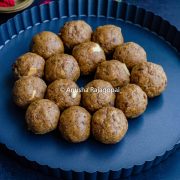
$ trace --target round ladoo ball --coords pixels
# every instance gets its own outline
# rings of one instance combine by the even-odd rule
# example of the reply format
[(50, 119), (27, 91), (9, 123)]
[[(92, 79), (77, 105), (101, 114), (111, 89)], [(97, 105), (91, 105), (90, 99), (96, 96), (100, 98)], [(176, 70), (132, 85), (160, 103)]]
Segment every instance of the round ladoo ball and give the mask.
[(44, 73), (45, 60), (40, 56), (34, 53), (29, 52), (19, 57), (13, 65), (13, 68), (14, 76), (18, 79), (24, 76), (36, 76), (40, 78), (43, 77)]
[(116, 107), (122, 110), (127, 118), (134, 118), (140, 116), (146, 109), (148, 102), (147, 96), (145, 92), (138, 86), (134, 84), (129, 84), (123, 87), (122, 87), (119, 93), (117, 93), (116, 100)]
[(99, 44), (103, 49), (106, 54), (110, 54), (114, 52), (115, 48), (123, 43), (124, 41), (121, 31), (121, 28), (117, 26), (113, 25), (103, 25), (105, 26), (100, 26), (96, 28), (96, 29), (93, 33), (92, 37), (92, 41), (93, 41)]
[(96, 79), (101, 79), (110, 82), (114, 88), (117, 87), (121, 87), (129, 83), (130, 81), (130, 73), (125, 64), (120, 62), (117, 60), (112, 60), (108, 61), (105, 61), (98, 65), (95, 76)]
[(125, 43), (121, 45), (116, 48), (114, 53), (113, 58), (122, 62), (123, 63), (125, 63), (129, 70), (130, 69), (131, 69), (136, 65), (140, 63), (148, 61), (147, 60), (147, 58), (145, 50), (139, 45), (136, 43), (132, 42), (128, 42), (126, 43)]
[(78, 63), (80, 67), (81, 73), (84, 75), (88, 75), (94, 72), (95, 72), (96, 69), (99, 63), (105, 61), (106, 59), (104, 52), (100, 46), (99, 45), (99, 44), (92, 42), (84, 42), (86, 43), (82, 43), (74, 47), (73, 50), (72, 54), (78, 62)]
[(75, 81), (79, 78), (80, 74), (80, 70), (79, 66), (77, 62), (74, 58), (73, 56), (66, 54), (56, 54), (52, 56), (47, 60), (46, 59), (45, 73), (45, 77), (48, 82), (51, 82), (58, 79), (69, 79)]
[(145, 62), (135, 66), (132, 70), (131, 75), (131, 82), (140, 86), (145, 93), (146, 93), (149, 98), (152, 98), (161, 94), (165, 89), (167, 85), (167, 78), (162, 66), (151, 62)]
[(114, 90), (112, 85), (108, 82), (103, 80), (94, 80), (90, 82), (85, 86), (83, 93), (82, 91), (82, 102), (84, 107), (89, 111), (93, 112), (103, 107), (110, 106), (114, 106), (115, 96)]
[(41, 79), (37, 77), (29, 76), (24, 76), (15, 82), (13, 89), (13, 97), (15, 104), (21, 107), (25, 108), (32, 102), (39, 99), (43, 99), (45, 94), (46, 90), (47, 87), (45, 82)]
[(117, 143), (123, 138), (127, 131), (128, 127), (128, 123), (126, 118), (123, 112), (119, 109), (112, 107), (104, 107), (95, 112), (92, 118), (92, 122), (91, 126), (92, 130), (92, 133), (95, 139), (105, 144), (113, 144)]
[(63, 111), (63, 112), (60, 118), (59, 125), (59, 129), (64, 139), (65, 139), (70, 142), (77, 143), (87, 140), (90, 135), (90, 130), (91, 116), (89, 112), (85, 109), (79, 106), (73, 106)]
[(70, 21), (66, 23), (65, 24), (61, 30), (60, 33), (60, 35), (64, 43), (67, 47), (71, 49), (72, 48), (76, 45), (80, 44), (81, 43), (86, 42), (91, 40), (92, 29), (91, 29), (90, 25), (88, 25), (85, 21), (79, 20), (75, 20), (77, 21)]
[(46, 94), (46, 98), (51, 100), (55, 102), (61, 110), (63, 110), (71, 106), (75, 106), (80, 104), (81, 96), (81, 92), (80, 94), (79, 88), (75, 82), (71, 80), (65, 79), (60, 79), (53, 82), (48, 86)]
[(36, 134), (44, 134), (52, 131), (56, 129), (58, 124), (60, 113), (58, 106), (53, 102), (47, 99), (43, 99), (32, 102), (31, 104), (30, 104), (26, 112), (26, 117), (25, 115), (27, 125), (29, 130)]
[(35, 35), (33, 38), (33, 42), (32, 51), (33, 52), (38, 54), (46, 59), (53, 55), (57, 53), (64, 53), (64, 46), (62, 41), (55, 33), (47, 31), (44, 31), (40, 33)]

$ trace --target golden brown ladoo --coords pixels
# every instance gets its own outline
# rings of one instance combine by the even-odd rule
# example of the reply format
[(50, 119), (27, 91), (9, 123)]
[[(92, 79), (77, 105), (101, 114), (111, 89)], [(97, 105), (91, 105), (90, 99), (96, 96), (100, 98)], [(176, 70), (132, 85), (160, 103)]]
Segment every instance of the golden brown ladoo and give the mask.
[(80, 74), (80, 69), (78, 64), (74, 57), (70, 55), (66, 54), (56, 54), (47, 59), (45, 67), (45, 79), (49, 82), (51, 82), (58, 79), (69, 79), (75, 81), (79, 78)]
[(108, 106), (114, 106), (115, 96), (114, 90), (112, 85), (108, 82), (103, 80), (94, 80), (90, 82), (85, 86), (85, 91), (82, 92), (82, 103), (85, 108), (90, 111), (93, 112), (103, 107)]
[(29, 130), (36, 134), (44, 134), (54, 130), (55, 129), (56, 129), (58, 124), (60, 113), (58, 106), (53, 102), (47, 99), (42, 99), (33, 102), (30, 104), (26, 112), (26, 117), (25, 115), (27, 125)]
[(167, 78), (162, 66), (151, 62), (145, 62), (135, 66), (132, 70), (131, 75), (131, 82), (136, 84), (140, 86), (150, 99), (151, 98), (160, 95), (165, 89), (167, 85)]
[(77, 143), (87, 140), (90, 135), (90, 130), (91, 116), (89, 112), (85, 109), (83, 107), (77, 106), (73, 106), (63, 111), (63, 112), (60, 118), (59, 125), (59, 129), (63, 137), (70, 142)]
[(93, 33), (92, 37), (92, 41), (93, 41), (99, 44), (103, 49), (106, 54), (110, 54), (114, 52), (115, 48), (123, 43), (124, 41), (121, 31), (121, 28), (117, 26), (113, 25), (103, 25), (105, 26), (100, 26), (96, 28), (96, 29)]
[(127, 131), (128, 127), (128, 123), (126, 118), (123, 112), (119, 109), (112, 107), (104, 107), (95, 112), (92, 118), (92, 122), (91, 126), (92, 130), (92, 133), (95, 139), (105, 144), (113, 144), (117, 143), (123, 138)]
[(79, 20), (75, 20), (77, 21), (72, 21), (66, 22), (62, 29), (60, 31), (60, 36), (62, 39), (64, 43), (67, 47), (71, 49), (72, 48), (76, 45), (77, 45), (81, 43), (86, 42), (91, 40), (91, 36), (92, 32), (91, 26), (89, 26), (85, 21)]
[(132, 42), (129, 42), (122, 44), (118, 46), (115, 50), (113, 57), (113, 58), (122, 62), (123, 63), (125, 63), (128, 68), (128, 69), (132, 69), (133, 67), (134, 66), (140, 63), (148, 61), (147, 60), (146, 53), (144, 49), (141, 46), (136, 43)]
[(105, 61), (98, 65), (95, 76), (96, 79), (101, 79), (110, 82), (114, 88), (117, 87), (121, 87), (129, 83), (130, 81), (130, 73), (125, 64), (120, 62), (117, 60), (112, 60), (108, 61)]
[(45, 82), (41, 79), (37, 77), (29, 76), (24, 76), (15, 82), (13, 89), (13, 99), (16, 105), (20, 106), (21, 107), (25, 108), (32, 102), (39, 99), (43, 99), (46, 91), (47, 86), (46, 86)]
[(146, 109), (148, 102), (146, 93), (138, 86), (134, 84), (127, 84), (126, 86), (122, 87), (119, 93), (117, 93), (116, 100), (116, 107), (122, 110), (127, 118), (134, 118), (140, 116)]
[(44, 31), (40, 33), (35, 35), (33, 38), (32, 52), (36, 53), (45, 58), (46, 59), (53, 55), (57, 53), (64, 53), (64, 46), (62, 41), (55, 33), (47, 31)]
[(45, 60), (40, 56), (34, 53), (28, 52), (19, 57), (13, 65), (13, 70), (15, 78), (19, 79), (20, 78), (24, 76), (32, 76), (43, 77), (44, 73)]
[(53, 82), (48, 86), (46, 94), (46, 98), (51, 100), (55, 102), (61, 110), (63, 110), (71, 106), (75, 106), (80, 104), (81, 96), (81, 92), (80, 94), (79, 88), (76, 83), (71, 80), (67, 79), (58, 79)]
[(104, 52), (100, 46), (99, 45), (99, 44), (92, 42), (86, 42), (78, 45), (73, 48), (72, 54), (78, 62), (78, 63), (80, 67), (81, 73), (84, 75), (88, 75), (94, 72), (95, 72), (96, 69), (99, 63), (105, 61), (106, 59)]

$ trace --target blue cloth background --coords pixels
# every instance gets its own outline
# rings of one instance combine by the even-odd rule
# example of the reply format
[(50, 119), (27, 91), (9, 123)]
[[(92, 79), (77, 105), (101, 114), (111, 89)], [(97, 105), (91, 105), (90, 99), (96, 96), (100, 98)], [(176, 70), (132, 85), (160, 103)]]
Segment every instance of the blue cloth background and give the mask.
[[(0, 145), (0, 180), (42, 180), (40, 179), (47, 180), (56, 180), (56, 178), (48, 176), (34, 170), (30, 169), (23, 164), (23, 165), (18, 162), (17, 162), (16, 158), (13, 157), (9, 155), (6, 151), (6, 149)], [(180, 149), (177, 150), (177, 151), (166, 160), (157, 166), (147, 171), (137, 175), (128, 178), (128, 179), (135, 180), (144, 180), (142, 179), (149, 180), (180, 180)], [(180, 1), (178, 0), (125, 0), (128, 2), (132, 3), (149, 10), (161, 16), (172, 24), (175, 25), (180, 31)], [(14, 16), (16, 14), (6, 15), (0, 14), (0, 24), (5, 22), (10, 18)], [(39, 4), (43, 1), (41, 0), (35, 0), (35, 1), (32, 6)]]

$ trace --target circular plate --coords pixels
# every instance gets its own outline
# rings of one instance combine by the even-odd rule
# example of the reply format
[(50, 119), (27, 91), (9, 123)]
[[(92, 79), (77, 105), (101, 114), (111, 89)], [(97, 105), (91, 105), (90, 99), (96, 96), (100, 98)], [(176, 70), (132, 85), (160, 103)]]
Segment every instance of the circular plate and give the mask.
[[(0, 76), (0, 91), (1, 95), (0, 108), (0, 142), (4, 144), (19, 155), (36, 162), (43, 167), (48, 167), (59, 176), (84, 178), (88, 176), (96, 178), (98, 177), (117, 178), (123, 175), (127, 176), (133, 173), (137, 173), (152, 166), (168, 156), (177, 143), (180, 138), (180, 133), (179, 129), (180, 123), (180, 106), (178, 105), (180, 97), (180, 66), (179, 55), (173, 46), (180, 50), (180, 33), (166, 21), (150, 12), (147, 12), (143, 9), (124, 3), (118, 3), (114, 1), (108, 0), (89, 1), (81, 0), (78, 7), (77, 0), (61, 1), (33, 8), (24, 12), (0, 27), (0, 40), (4, 43), (0, 48), (0, 63), (1, 67)], [(14, 81), (11, 70), (11, 66), (18, 56), (29, 51), (32, 38), (35, 34), (44, 30), (52, 31), (57, 33), (66, 21), (82, 19), (91, 25), (94, 29), (98, 26), (106, 24), (113, 24), (121, 27), (125, 41), (133, 41), (138, 43), (146, 49), (148, 56), (148, 60), (162, 65), (168, 77), (168, 85), (166, 91), (160, 96), (149, 100), (148, 108), (144, 114), (138, 118), (129, 121), (129, 129), (124, 139), (119, 143), (115, 145), (104, 145), (91, 138), (86, 142), (78, 144), (72, 144), (64, 141), (57, 131), (46, 135), (35, 135), (28, 131), (25, 125), (24, 112), (13, 104), (11, 93)], [(79, 86), (83, 86), (92, 79), (83, 76), (78, 82)], [(76, 176), (72, 175), (73, 171)]]

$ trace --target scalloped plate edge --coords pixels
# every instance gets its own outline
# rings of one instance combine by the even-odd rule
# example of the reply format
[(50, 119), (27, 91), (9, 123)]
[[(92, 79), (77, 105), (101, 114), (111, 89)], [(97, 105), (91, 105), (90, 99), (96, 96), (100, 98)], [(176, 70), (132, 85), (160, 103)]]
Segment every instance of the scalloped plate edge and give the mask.
[[(137, 6), (122, 2), (118, 2), (110, 0), (97, 0), (99, 1), (91, 0), (95, 2), (92, 8), (88, 6), (86, 14), (83, 14), (82, 7), (78, 7), (76, 14), (78, 16), (84, 15), (101, 17), (114, 18), (120, 19), (126, 22), (134, 24), (140, 26), (145, 29), (154, 33), (165, 40), (167, 42), (179, 52), (180, 50), (180, 31), (178, 31), (176, 27), (171, 25), (168, 21), (155, 14)], [(33, 27), (34, 26), (48, 21), (57, 19), (68, 16), (74, 16), (72, 8), (77, 8), (75, 7), (71, 7), (70, 4), (72, 0), (61, 0), (60, 2), (56, 1), (49, 4), (44, 5), (36, 6), (21, 13), (16, 16), (0, 26), (0, 50), (12, 39), (25, 30)], [(106, 172), (88, 172), (86, 171), (78, 172), (71, 170), (59, 169), (55, 169), (46, 165), (38, 164), (38, 163), (19, 154), (9, 146), (2, 142), (3, 146), (5, 146), (14, 154), (18, 155), (18, 159), (30, 165), (32, 167), (46, 173), (60, 177), (64, 179), (86, 179), (86, 178), (94, 180), (97, 179), (116, 179), (120, 177), (127, 177), (133, 174), (136, 174), (148, 169), (158, 164), (169, 157), (176, 149), (180, 147), (180, 140), (175, 145), (166, 150), (160, 154), (155, 156), (154, 159), (146, 161), (132, 167), (128, 167), (117, 170), (110, 170)], [(65, 5), (68, 6), (68, 12), (63, 13), (59, 8)], [(107, 9), (99, 10), (101, 6), (107, 3)], [(86, 0), (75, 0), (78, 4)], [(18, 23), (18, 21), (22, 21), (24, 23)], [(88, 4), (92, 1), (88, 0)], [(94, 9), (98, 10), (95, 13)], [(27, 163), (28, 159), (29, 163)]]

